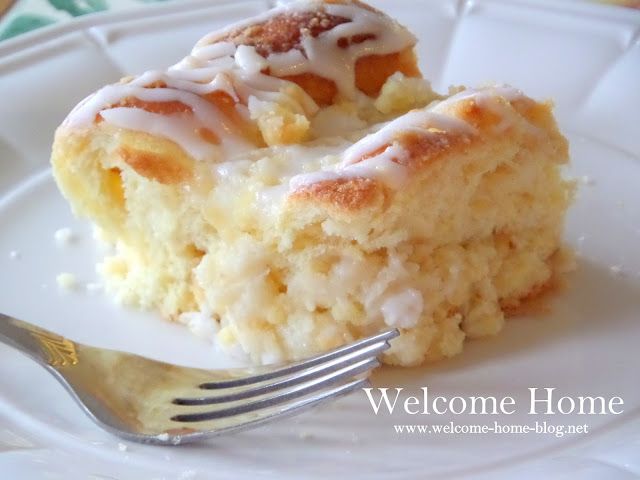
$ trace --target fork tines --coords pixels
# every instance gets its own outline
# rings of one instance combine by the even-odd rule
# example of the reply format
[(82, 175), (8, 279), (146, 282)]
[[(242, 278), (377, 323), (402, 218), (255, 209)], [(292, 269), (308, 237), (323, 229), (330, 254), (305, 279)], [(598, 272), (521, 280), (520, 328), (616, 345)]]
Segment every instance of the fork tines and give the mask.
[(268, 371), (249, 377), (201, 384), (200, 388), (214, 394), (197, 398), (177, 398), (172, 401), (175, 405), (192, 406), (217, 405), (217, 409), (174, 415), (171, 419), (177, 422), (197, 422), (218, 419), (265, 410), (277, 409), (276, 415), (280, 416), (350, 392), (367, 385), (368, 381), (362, 375), (378, 366), (379, 362), (376, 357), (389, 347), (389, 341), (399, 335), (395, 328), (304, 361)]

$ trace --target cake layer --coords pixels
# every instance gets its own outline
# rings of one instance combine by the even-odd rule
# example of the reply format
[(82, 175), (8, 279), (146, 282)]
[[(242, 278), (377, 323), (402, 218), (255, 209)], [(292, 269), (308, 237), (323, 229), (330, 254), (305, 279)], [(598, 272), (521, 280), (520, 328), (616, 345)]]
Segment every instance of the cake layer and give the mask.
[[(401, 331), (383, 361), (407, 366), (460, 353), (465, 338), (498, 333), (506, 315), (516, 312), (522, 302), (549, 288), (560, 269), (563, 218), (571, 199), (572, 185), (561, 178), (561, 166), (568, 161), (568, 145), (556, 126), (549, 103), (536, 102), (508, 85), (456, 90), (445, 96), (436, 94), (416, 75), (412, 36), (389, 18), (358, 2), (302, 2), (205, 37), (186, 60), (166, 72), (151, 72), (98, 92), (79, 105), (58, 130), (51, 157), (57, 182), (77, 213), (91, 218), (116, 252), (100, 265), (110, 292), (121, 301), (161, 312), (164, 316), (187, 324), (195, 333), (216, 339), (221, 347), (263, 363), (302, 358), (391, 326)], [(367, 73), (369, 68), (382, 73), (378, 78)]]

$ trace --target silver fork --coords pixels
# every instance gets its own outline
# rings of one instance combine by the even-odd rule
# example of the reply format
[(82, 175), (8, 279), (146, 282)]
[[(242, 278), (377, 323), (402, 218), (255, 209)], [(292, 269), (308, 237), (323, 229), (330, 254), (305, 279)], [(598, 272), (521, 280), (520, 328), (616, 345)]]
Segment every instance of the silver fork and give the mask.
[(151, 444), (177, 445), (254, 427), (310, 408), (368, 385), (367, 374), (380, 364), (376, 357), (389, 347), (389, 341), (398, 335), (398, 330), (386, 331), (301, 362), (284, 365), (243, 369), (209, 370), (183, 367), (149, 359), (132, 354), (86, 346), (26, 322), (0, 313), (0, 341), (21, 351), (41, 365), (59, 380), (90, 418), (107, 431), (129, 440)]

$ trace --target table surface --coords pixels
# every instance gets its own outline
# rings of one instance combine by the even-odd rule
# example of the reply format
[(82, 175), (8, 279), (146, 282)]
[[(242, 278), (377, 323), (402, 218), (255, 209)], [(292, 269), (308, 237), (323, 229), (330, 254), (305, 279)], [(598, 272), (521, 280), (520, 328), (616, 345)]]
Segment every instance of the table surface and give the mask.
[[(149, 5), (170, 0), (0, 0), (0, 41), (40, 28), (56, 23), (69, 21), (75, 17), (110, 10), (121, 10), (143, 5)], [(640, 9), (640, 0), (591, 0), (633, 8)]]

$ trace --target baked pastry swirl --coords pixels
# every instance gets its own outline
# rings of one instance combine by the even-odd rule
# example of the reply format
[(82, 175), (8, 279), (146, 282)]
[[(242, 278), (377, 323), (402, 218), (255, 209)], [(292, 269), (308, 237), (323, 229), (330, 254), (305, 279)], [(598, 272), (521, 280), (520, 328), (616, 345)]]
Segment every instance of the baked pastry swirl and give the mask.
[(561, 178), (560, 168), (568, 159), (568, 145), (556, 126), (549, 103), (538, 103), (509, 85), (454, 90), (445, 96), (436, 94), (421, 77), (414, 54), (415, 37), (391, 18), (358, 1), (312, 1), (304, 0), (203, 37), (185, 59), (166, 70), (147, 72), (101, 89), (78, 104), (56, 132), (52, 156), (55, 179), (77, 215), (89, 217), (116, 251), (100, 265), (108, 289), (116, 298), (188, 324), (198, 334), (215, 336), (222, 348), (247, 354), (257, 364), (305, 357), (393, 325), (402, 331), (384, 358), (387, 363), (411, 365), (460, 353), (465, 338), (498, 333), (506, 315), (515, 312), (522, 302), (547, 288), (558, 273), (564, 215), (571, 199), (571, 184)]

